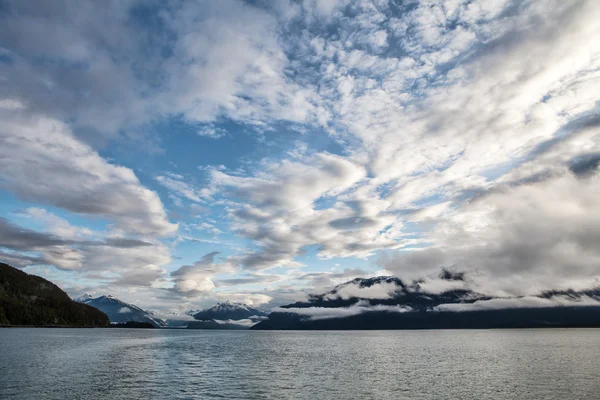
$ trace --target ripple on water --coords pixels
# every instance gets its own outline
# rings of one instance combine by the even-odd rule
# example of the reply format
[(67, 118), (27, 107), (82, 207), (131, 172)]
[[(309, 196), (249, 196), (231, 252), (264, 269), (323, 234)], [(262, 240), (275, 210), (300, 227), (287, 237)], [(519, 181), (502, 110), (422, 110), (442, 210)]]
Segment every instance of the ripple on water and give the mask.
[(589, 329), (456, 331), (296, 332), (211, 331), (108, 329), (0, 329), (0, 399), (65, 399), (69, 398), (146, 399), (150, 398), (303, 399), (353, 398), (360, 399), (544, 399), (595, 398), (600, 390), (600, 330)]

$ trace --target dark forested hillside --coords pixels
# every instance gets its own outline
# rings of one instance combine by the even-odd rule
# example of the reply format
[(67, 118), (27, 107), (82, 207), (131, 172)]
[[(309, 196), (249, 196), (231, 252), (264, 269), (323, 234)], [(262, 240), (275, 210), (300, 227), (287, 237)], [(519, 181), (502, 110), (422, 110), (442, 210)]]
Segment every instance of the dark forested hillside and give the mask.
[(0, 325), (66, 326), (81, 327), (103, 327), (109, 325), (109, 319), (104, 313), (93, 307), (72, 301), (67, 294), (54, 284), (40, 277), (28, 274), (3, 263), (0, 263)]

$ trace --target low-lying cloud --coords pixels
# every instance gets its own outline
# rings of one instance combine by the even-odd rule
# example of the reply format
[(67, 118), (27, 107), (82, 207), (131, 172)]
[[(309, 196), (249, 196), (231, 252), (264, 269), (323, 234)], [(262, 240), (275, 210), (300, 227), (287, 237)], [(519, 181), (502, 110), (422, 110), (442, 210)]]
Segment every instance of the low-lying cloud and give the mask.
[(555, 296), (548, 298), (543, 298), (532, 296), (525, 296), (525, 297), (506, 299), (502, 299), (478, 300), (472, 303), (444, 304), (434, 307), (432, 311), (439, 311), (460, 312), (475, 311), (526, 308), (540, 308), (586, 306), (600, 306), (600, 300), (587, 296), (583, 296), (576, 299), (563, 296)]
[(369, 312), (391, 312), (400, 313), (411, 312), (411, 307), (379, 305), (370, 305), (368, 302), (360, 301), (349, 307), (334, 308), (320, 307), (296, 308), (298, 307), (282, 308), (278, 307), (273, 309), (272, 312), (291, 313), (309, 317), (310, 320), (314, 320), (338, 318), (343, 318), (357, 315)]

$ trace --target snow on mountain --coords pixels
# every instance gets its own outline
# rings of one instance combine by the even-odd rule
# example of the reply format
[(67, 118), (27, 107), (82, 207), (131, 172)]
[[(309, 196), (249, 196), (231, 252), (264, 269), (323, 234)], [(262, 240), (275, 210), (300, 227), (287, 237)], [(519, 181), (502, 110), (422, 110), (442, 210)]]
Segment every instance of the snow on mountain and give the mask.
[(252, 317), (263, 317), (269, 314), (265, 312), (252, 307), (246, 304), (226, 301), (222, 303), (218, 303), (214, 306), (208, 309), (203, 310), (193, 315), (196, 320), (201, 320), (205, 321), (210, 320), (217, 320), (221, 321), (234, 320), (242, 320), (249, 319)]
[(83, 295), (73, 299), (75, 301), (81, 303), (85, 303), (85, 302), (90, 300), (93, 298), (92, 296), (88, 294), (85, 294)]
[(383, 276), (365, 279), (357, 278), (339, 285), (325, 293), (310, 295), (307, 300), (275, 308), (266, 320), (255, 325), (250, 329), (433, 329), (537, 327), (548, 326), (600, 326), (600, 288), (579, 291), (569, 290), (554, 290), (535, 295), (506, 297), (497, 297), (479, 292), (470, 286), (470, 278), (463, 273), (442, 269), (441, 273), (405, 283), (397, 277)]
[(104, 312), (109, 318), (112, 323), (121, 323), (130, 321), (143, 322), (148, 322), (157, 327), (162, 327), (167, 325), (165, 321), (157, 317), (150, 311), (146, 311), (134, 305), (122, 301), (112, 296), (101, 296), (94, 298), (87, 294), (86, 294), (75, 299), (74, 300), (78, 302), (90, 305)]

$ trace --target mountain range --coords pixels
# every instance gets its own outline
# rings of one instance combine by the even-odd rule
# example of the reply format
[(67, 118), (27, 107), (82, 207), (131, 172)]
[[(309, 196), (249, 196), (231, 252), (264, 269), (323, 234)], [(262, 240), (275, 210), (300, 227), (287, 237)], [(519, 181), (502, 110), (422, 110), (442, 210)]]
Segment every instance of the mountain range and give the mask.
[(324, 293), (309, 295), (307, 300), (274, 308), (270, 314), (242, 303), (224, 302), (203, 310), (191, 310), (182, 315), (174, 315), (166, 321), (158, 317), (152, 312), (110, 296), (95, 297), (84, 295), (72, 300), (60, 288), (43, 278), (28, 274), (0, 262), (0, 325), (79, 326), (97, 327), (130, 322), (149, 324), (155, 327), (177, 326), (193, 329), (252, 329), (260, 330), (281, 329), (311, 330), (316, 329), (438, 329), (493, 328), (574, 327), (600, 327), (600, 287), (584, 290), (554, 290), (528, 296), (498, 297), (480, 293), (470, 288), (464, 274), (444, 269), (436, 276), (417, 280), (407, 283), (398, 277), (388, 276), (369, 278), (357, 278), (339, 285)]
[(203, 321), (210, 320), (239, 320), (250, 319), (253, 317), (264, 317), (269, 314), (245, 304), (227, 301), (222, 303), (218, 303), (214, 306), (208, 309), (203, 310), (193, 314), (194, 319)]
[[(195, 329), (245, 329), (265, 318), (269, 314), (245, 304), (227, 301), (216, 305), (210, 308), (201, 310), (188, 310), (183, 315), (176, 313), (166, 314), (165, 319), (158, 318), (153, 312), (145, 310), (131, 303), (127, 303), (109, 295), (95, 297), (85, 294), (74, 299), (75, 301), (95, 307), (105, 313), (113, 324), (130, 322), (149, 323), (156, 327), (171, 327)], [(190, 316), (195, 321), (189, 321)]]
[(106, 314), (109, 318), (111, 323), (125, 323), (131, 321), (149, 323), (156, 327), (164, 327), (168, 324), (163, 320), (155, 316), (152, 312), (144, 310), (139, 307), (129, 303), (124, 302), (110, 295), (105, 296), (93, 297), (88, 294), (84, 295), (74, 299), (77, 302), (94, 307)]
[(192, 315), (198, 321), (190, 321), (187, 325), (187, 329), (225, 329), (232, 330), (246, 329), (266, 318), (268, 313), (252, 307), (246, 304), (227, 301), (222, 303), (218, 303), (212, 307), (198, 312)]
[(287, 305), (275, 309), (266, 320), (254, 325), (251, 329), (333, 330), (338, 329), (442, 329), (487, 328), (572, 327), (600, 327), (600, 288), (581, 291), (551, 291), (532, 296), (508, 297), (495, 297), (479, 293), (468, 288), (463, 274), (443, 269), (435, 280), (421, 279), (408, 284), (396, 277), (358, 278), (337, 286), (328, 292), (309, 296), (308, 300)]

